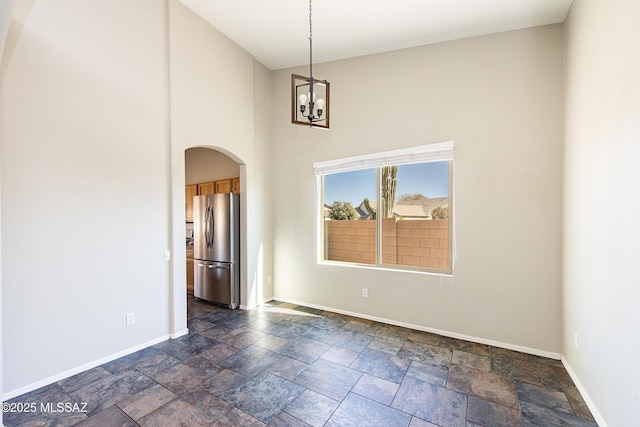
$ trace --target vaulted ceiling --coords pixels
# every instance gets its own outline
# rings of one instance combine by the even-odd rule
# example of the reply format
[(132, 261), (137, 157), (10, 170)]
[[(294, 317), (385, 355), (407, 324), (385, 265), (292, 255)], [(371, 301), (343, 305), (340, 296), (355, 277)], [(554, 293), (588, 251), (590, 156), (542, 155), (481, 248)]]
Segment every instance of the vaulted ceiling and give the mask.
[[(492, 33), (563, 22), (573, 0), (312, 0), (313, 63), (359, 56)], [(309, 1), (304, 0), (179, 0), (272, 70), (307, 64), (309, 60)]]

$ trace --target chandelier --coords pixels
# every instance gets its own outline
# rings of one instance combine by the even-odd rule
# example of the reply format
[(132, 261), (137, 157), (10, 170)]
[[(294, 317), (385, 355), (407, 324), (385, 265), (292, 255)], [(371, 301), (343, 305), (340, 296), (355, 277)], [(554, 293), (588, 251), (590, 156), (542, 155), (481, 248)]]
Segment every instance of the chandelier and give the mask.
[(309, 0), (309, 67), (309, 77), (292, 74), (292, 123), (325, 128), (329, 128), (329, 103), (330, 85), (328, 81), (315, 79), (313, 75), (312, 42), (312, 7), (311, 0)]

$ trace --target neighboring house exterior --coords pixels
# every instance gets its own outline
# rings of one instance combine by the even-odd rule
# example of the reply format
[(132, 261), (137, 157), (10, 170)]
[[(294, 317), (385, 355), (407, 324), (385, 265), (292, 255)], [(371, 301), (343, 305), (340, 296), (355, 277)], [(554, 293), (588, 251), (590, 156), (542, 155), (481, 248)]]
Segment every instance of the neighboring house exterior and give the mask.
[[(449, 197), (442, 197), (440, 198), (427, 198), (414, 200), (400, 201), (395, 203), (393, 210), (393, 216), (402, 219), (431, 219), (431, 212), (438, 207), (447, 207), (449, 204)], [(356, 207), (356, 211), (360, 214), (360, 219), (368, 219), (370, 215), (363, 200), (360, 205)], [(377, 209), (377, 202), (373, 201), (368, 202), (373, 210)]]

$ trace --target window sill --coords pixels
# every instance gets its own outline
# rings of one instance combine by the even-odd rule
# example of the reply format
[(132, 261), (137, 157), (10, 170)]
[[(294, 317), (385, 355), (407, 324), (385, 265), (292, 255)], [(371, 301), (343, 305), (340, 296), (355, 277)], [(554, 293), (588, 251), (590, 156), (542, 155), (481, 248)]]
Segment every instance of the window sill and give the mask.
[(342, 267), (364, 269), (371, 270), (386, 271), (417, 274), (424, 275), (438, 276), (453, 277), (453, 273), (448, 270), (436, 270), (424, 269), (408, 266), (407, 267), (383, 265), (363, 264), (335, 261), (329, 261), (323, 260), (318, 262), (318, 265), (329, 266), (337, 266)]

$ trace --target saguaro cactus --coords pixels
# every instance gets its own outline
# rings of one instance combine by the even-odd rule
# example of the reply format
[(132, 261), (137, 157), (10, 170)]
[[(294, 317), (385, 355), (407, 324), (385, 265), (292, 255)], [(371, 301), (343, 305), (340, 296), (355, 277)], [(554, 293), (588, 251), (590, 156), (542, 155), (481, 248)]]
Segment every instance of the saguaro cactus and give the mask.
[(382, 168), (382, 206), (382, 210), (383, 218), (391, 218), (393, 215), (393, 210), (395, 202), (395, 198), (397, 183), (397, 173), (398, 169), (397, 166), (386, 166)]
[(364, 202), (364, 206), (365, 208), (368, 212), (368, 217), (366, 218), (374, 220), (376, 219), (376, 211), (371, 207), (370, 202), (368, 198), (365, 198), (363, 202)]

